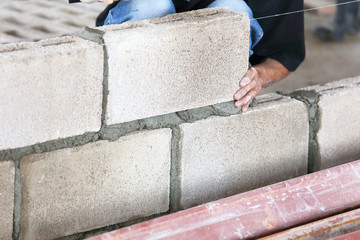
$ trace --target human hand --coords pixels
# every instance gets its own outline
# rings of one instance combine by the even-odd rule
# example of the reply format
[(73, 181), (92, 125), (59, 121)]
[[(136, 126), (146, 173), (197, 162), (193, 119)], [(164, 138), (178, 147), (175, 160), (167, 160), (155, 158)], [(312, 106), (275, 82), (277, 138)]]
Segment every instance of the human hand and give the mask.
[(236, 108), (240, 108), (241, 107), (243, 112), (246, 112), (250, 104), (258, 93), (260, 92), (262, 88), (262, 84), (259, 78), (259, 74), (257, 69), (255, 68), (257, 67), (251, 67), (246, 74), (242, 79), (240, 82), (240, 88), (234, 95), (235, 102), (235, 106)]
[(263, 87), (267, 87), (284, 78), (290, 74), (287, 68), (282, 65), (281, 63), (276, 60), (270, 58), (266, 58), (265, 61), (255, 66), (250, 68), (246, 74), (240, 82), (240, 88), (234, 95), (235, 103), (235, 107), (239, 108), (241, 107), (243, 112), (246, 112), (250, 104), (256, 95), (260, 92)]

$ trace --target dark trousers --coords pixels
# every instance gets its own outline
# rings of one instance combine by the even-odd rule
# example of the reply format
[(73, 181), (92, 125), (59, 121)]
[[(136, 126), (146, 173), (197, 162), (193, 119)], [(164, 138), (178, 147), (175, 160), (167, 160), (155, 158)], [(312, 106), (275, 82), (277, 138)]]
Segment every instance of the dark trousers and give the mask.
[[(340, 36), (344, 36), (347, 32), (354, 33), (359, 32), (360, 28), (359, 3), (357, 2), (358, 3), (353, 3), (341, 5), (337, 6), (337, 9), (335, 17), (335, 34), (337, 34)], [(351, 1), (349, 0), (337, 0), (337, 3), (340, 4), (345, 3)]]

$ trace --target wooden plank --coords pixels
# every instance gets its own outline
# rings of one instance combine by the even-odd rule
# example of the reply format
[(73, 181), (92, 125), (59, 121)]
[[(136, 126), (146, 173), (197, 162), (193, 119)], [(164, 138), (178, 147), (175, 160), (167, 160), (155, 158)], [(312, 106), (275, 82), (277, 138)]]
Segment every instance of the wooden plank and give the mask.
[(358, 208), (360, 204), (360, 160), (336, 167), (265, 187), (186, 210), (155, 219), (92, 238), (92, 240), (102, 240), (129, 239), (134, 240), (149, 239), (245, 239), (258, 238), (296, 226), (304, 224), (340, 213), (352, 208)]
[(341, 236), (348, 233), (356, 231), (360, 229), (360, 208), (352, 211), (341, 214), (331, 217), (298, 227), (282, 232), (259, 239), (262, 240), (277, 240), (281, 239), (294, 240), (304, 240), (325, 239), (329, 239), (334, 237)]

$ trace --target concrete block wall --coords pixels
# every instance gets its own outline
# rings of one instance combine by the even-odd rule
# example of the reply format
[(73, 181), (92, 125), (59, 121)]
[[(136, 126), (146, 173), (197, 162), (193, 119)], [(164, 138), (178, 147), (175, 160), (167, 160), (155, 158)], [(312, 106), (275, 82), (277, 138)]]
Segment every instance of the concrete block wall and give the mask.
[(25, 156), (20, 159), (20, 165), (22, 186), (21, 217), (21, 230), (20, 239), (52, 239), (79, 232), (127, 221), (136, 218), (141, 218), (161, 212), (166, 212), (169, 207), (169, 198), (171, 134), (171, 129), (154, 130), (137, 132), (124, 136), (113, 142), (105, 141), (100, 141), (73, 148), (60, 149), (55, 151)]
[[(111, 125), (135, 120), (232, 100), (233, 91), (238, 87), (240, 78), (246, 73), (248, 48), (249, 20), (246, 15), (212, 9), (207, 11), (197, 11), (190, 14), (183, 13), (136, 23), (127, 23), (98, 29), (97, 35), (105, 45), (108, 59), (108, 89), (109, 93), (105, 119), (106, 124)], [(94, 32), (92, 37), (96, 37)], [(87, 36), (91, 35), (90, 31)]]
[(74, 37), (64, 37), (32, 43), (17, 43), (0, 45), (0, 74), (3, 82), (0, 87), (0, 100), (2, 104), (0, 112), (0, 130), (1, 134), (0, 143), (0, 150), (17, 148), (51, 140), (59, 139), (83, 134), (87, 132), (98, 131), (101, 125), (103, 68), (103, 48), (95, 43)]
[(258, 97), (258, 107), (252, 109), (245, 114), (226, 117), (213, 117), (193, 123), (184, 123), (179, 126), (181, 135), (180, 142), (180, 189), (181, 193), (180, 204), (182, 208), (187, 208), (201, 204), (210, 200), (214, 200), (267, 185), (307, 173), (308, 135), (308, 118), (306, 106), (302, 103), (289, 98), (284, 98), (276, 95)]
[(345, 79), (340, 81), (329, 83), (323, 86), (313, 86), (301, 89), (291, 95), (305, 102), (310, 106), (311, 123), (310, 152), (309, 167), (311, 171), (315, 171), (325, 169), (356, 160), (360, 159), (360, 76), (355, 78)]
[[(3, 218), (0, 224), (0, 239), (80, 239), (103, 231), (107, 231), (149, 218), (172, 212), (301, 175), (320, 169), (320, 164), (314, 163), (327, 158), (319, 149), (326, 145), (335, 145), (324, 137), (331, 125), (332, 109), (324, 111), (334, 97), (335, 102), (358, 101), (356, 94), (360, 87), (358, 79), (342, 81), (340, 87), (317, 87), (297, 91), (289, 96), (274, 94), (260, 96), (246, 114), (234, 108), (232, 97), (238, 86), (238, 82), (247, 69), (249, 20), (242, 14), (236, 14), (224, 9), (208, 9), (160, 18), (95, 29), (85, 29), (81, 34), (82, 38), (68, 37), (47, 40), (36, 43), (7, 44), (0, 47), (0, 71), (6, 82), (1, 85), (0, 144), (0, 208)], [(339, 164), (360, 158), (355, 146), (351, 158), (338, 157), (325, 161)], [(344, 124), (355, 131), (360, 128), (355, 117)], [(359, 142), (358, 134), (349, 140)], [(355, 113), (350, 104), (347, 109)], [(333, 148), (345, 147), (342, 143)]]

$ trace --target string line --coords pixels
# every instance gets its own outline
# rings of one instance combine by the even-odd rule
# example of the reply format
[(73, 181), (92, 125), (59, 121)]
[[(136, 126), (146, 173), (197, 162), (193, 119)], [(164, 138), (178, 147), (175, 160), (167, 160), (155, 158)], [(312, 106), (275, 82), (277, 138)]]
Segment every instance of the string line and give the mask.
[(290, 15), (294, 14), (307, 12), (316, 10), (326, 8), (334, 7), (338, 6), (343, 5), (360, 2), (360, 0), (353, 0), (343, 3), (333, 4), (325, 6), (316, 7), (307, 9), (294, 11), (283, 13), (276, 14), (267, 16), (259, 17), (250, 19), (250, 21), (259, 20), (270, 18), (283, 16)]

